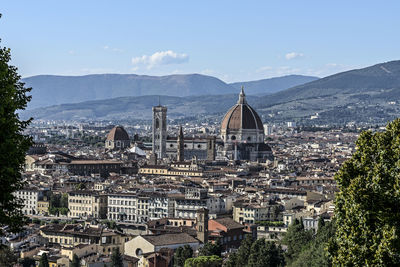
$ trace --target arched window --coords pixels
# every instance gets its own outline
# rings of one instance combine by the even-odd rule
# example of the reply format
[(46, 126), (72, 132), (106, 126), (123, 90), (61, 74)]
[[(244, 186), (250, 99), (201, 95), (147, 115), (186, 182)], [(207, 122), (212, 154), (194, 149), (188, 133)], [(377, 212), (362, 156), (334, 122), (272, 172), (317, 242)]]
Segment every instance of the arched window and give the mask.
[(159, 120), (157, 117), (155, 123), (155, 128), (158, 129), (159, 127)]
[(231, 140), (236, 140), (236, 136), (234, 135), (232, 135), (231, 138)]

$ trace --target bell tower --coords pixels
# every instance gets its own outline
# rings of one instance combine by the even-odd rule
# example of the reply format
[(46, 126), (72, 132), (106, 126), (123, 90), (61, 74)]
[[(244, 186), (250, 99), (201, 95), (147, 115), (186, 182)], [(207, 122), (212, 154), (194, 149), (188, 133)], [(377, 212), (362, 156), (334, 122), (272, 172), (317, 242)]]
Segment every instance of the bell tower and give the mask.
[(202, 208), (196, 211), (196, 221), (197, 239), (200, 241), (204, 244), (208, 242), (208, 209)]
[(157, 157), (161, 159), (166, 157), (166, 148), (167, 126), (167, 107), (162, 106), (159, 104), (158, 106), (154, 106), (152, 110), (153, 112), (152, 135), (152, 150), (153, 154), (157, 154)]
[(183, 162), (184, 160), (184, 138), (182, 126), (180, 126), (179, 133), (177, 140), (177, 162)]

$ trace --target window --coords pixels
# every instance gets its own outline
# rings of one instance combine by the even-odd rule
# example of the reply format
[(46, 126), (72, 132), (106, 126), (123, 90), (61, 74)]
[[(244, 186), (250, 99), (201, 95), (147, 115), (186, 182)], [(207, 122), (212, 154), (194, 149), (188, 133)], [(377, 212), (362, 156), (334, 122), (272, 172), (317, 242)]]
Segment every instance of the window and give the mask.
[(231, 140), (236, 140), (236, 136), (234, 134), (232, 137), (231, 135)]

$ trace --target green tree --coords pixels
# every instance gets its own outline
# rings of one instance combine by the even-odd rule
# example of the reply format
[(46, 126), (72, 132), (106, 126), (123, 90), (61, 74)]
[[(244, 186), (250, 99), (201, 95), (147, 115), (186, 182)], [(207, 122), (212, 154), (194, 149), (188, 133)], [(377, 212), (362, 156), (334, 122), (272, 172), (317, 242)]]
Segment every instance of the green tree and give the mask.
[(81, 265), (80, 266), (80, 261), (79, 257), (75, 254), (74, 253), (73, 258), (71, 264), (71, 266), (69, 267), (80, 267)]
[(200, 247), (199, 254), (201, 256), (210, 256), (215, 255), (220, 257), (222, 252), (222, 248), (220, 244), (218, 242), (214, 243), (210, 242), (207, 242), (201, 249)]
[(218, 267), (222, 266), (222, 259), (219, 257), (215, 255), (211, 256), (200, 256), (196, 258), (190, 258), (185, 261), (185, 263), (184, 267)]
[(310, 230), (305, 230), (302, 221), (296, 219), (288, 228), (288, 230), (283, 239), (283, 244), (287, 245), (287, 251), (285, 255), (286, 261), (289, 265), (297, 258), (302, 251), (306, 249), (306, 245), (307, 247), (312, 239), (314, 233)]
[(40, 259), (39, 263), (39, 267), (49, 267), (48, 256), (47, 258), (47, 253), (43, 253)]
[(266, 266), (275, 267), (284, 266), (284, 254), (282, 248), (278, 246), (273, 242), (267, 242), (264, 237), (255, 241), (251, 247), (249, 258), (246, 266), (253, 267), (259, 267)]
[(27, 257), (19, 259), (19, 263), (23, 266), (21, 267), (35, 267), (36, 265), (36, 261), (32, 258)]
[(21, 174), (25, 160), (25, 153), (32, 144), (31, 138), (23, 134), (31, 119), (24, 121), (19, 119), (18, 111), (25, 109), (32, 96), (25, 95), (32, 89), (24, 87), (24, 83), (20, 81), (21, 77), (17, 74), (17, 68), (8, 64), (11, 59), (10, 53), (10, 49), (4, 47), (0, 47), (0, 187), (3, 191), (0, 195), (0, 226), (10, 226), (9, 230), (13, 232), (19, 232), (24, 223), (24, 217), (21, 210), (22, 206), (21, 201), (12, 194), (23, 187)]
[(183, 267), (187, 259), (193, 257), (193, 252), (192, 248), (188, 245), (184, 245), (186, 246), (180, 247), (175, 251), (174, 256), (174, 266), (179, 267)]
[(228, 259), (229, 265), (230, 266), (246, 266), (248, 262), (248, 260), (253, 242), (251, 235), (246, 235), (245, 239), (242, 241), (240, 246), (237, 252), (230, 255)]
[(400, 126), (400, 118), (388, 124), (384, 132), (373, 133), (369, 131), (362, 132), (356, 143), (356, 150), (351, 159), (345, 162), (335, 177), (340, 191), (337, 195), (335, 201), (335, 215), (337, 223), (336, 236), (335, 240), (330, 243), (329, 250), (333, 258), (333, 265), (360, 266), (400, 266), (400, 240), (399, 236), (400, 228)]
[(320, 221), (317, 232), (314, 238), (310, 241), (293, 261), (289, 266), (294, 267), (325, 267), (332, 266), (331, 258), (329, 256), (327, 252), (327, 247), (330, 241), (335, 235), (335, 221), (329, 222), (324, 222)]
[(4, 245), (0, 245), (0, 266), (8, 267), (12, 267), (16, 263), (18, 258), (13, 252), (10, 248)]
[(113, 254), (112, 252), (111, 259), (112, 267), (123, 267), (123, 258), (121, 253), (120, 252), (119, 247), (117, 247), (113, 249)]

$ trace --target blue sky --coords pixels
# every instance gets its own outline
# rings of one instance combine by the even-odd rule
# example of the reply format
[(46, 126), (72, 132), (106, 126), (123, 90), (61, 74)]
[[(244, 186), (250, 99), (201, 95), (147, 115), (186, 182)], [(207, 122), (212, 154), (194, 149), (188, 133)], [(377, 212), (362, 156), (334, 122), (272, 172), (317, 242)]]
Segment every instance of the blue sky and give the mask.
[(165, 75), (179, 73), (200, 73), (215, 76), (227, 82), (250, 80), (293, 74), (315, 75), (323, 77), (337, 72), (387, 61), (400, 59), (400, 19), (399, 15), (400, 1), (293, 1), (110, 1), (72, 1), (42, 1), (2, 0), (0, 11), (3, 15), (0, 21), (1, 46), (11, 47), (13, 62), (19, 69), (19, 73), (24, 77), (41, 74), (78, 75), (98, 73), (131, 73), (151, 75)]

